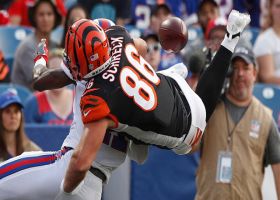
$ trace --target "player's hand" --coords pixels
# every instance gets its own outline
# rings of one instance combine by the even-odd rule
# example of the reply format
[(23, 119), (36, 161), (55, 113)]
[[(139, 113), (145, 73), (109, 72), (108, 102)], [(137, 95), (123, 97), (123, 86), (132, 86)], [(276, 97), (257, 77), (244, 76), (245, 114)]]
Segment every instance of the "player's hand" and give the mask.
[(240, 38), (240, 34), (250, 22), (251, 21), (250, 16), (249, 14), (241, 13), (235, 10), (232, 10), (228, 18), (227, 29), (227, 37), (230, 39), (234, 39), (234, 38), (239, 36)]
[(46, 39), (44, 38), (42, 39), (41, 40), (39, 44), (38, 44), (36, 52), (36, 56), (34, 60), (34, 63), (41, 58), (45, 58), (44, 59), (46, 62), (47, 64), (48, 60), (48, 51), (46, 43)]

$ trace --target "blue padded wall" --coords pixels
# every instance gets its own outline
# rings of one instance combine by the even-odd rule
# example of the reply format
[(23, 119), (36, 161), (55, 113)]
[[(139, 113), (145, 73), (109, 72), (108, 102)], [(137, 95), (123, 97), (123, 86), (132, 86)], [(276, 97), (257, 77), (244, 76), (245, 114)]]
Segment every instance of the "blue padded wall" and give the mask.
[(60, 149), (63, 142), (65, 138), (69, 132), (69, 126), (49, 126), (51, 125), (26, 124), (25, 128), (26, 132), (30, 139), (40, 146), (44, 151), (55, 151)]
[(171, 151), (167, 150), (160, 149), (156, 147), (150, 147), (149, 156), (147, 160), (144, 165), (139, 165), (132, 161), (131, 176), (131, 200), (156, 200), (154, 199), (163, 200), (193, 200), (195, 195), (196, 190), (195, 181), (195, 175), (199, 160), (199, 153), (192, 154), (188, 155), (177, 155)]

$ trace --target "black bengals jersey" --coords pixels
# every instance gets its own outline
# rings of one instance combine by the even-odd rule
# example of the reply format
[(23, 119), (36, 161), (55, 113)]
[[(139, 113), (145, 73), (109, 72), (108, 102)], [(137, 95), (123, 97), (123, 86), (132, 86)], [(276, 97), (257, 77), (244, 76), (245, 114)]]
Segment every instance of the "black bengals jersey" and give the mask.
[(187, 133), (191, 122), (190, 108), (184, 96), (181, 92), (176, 82), (171, 78), (154, 72), (153, 68), (139, 55), (129, 34), (124, 28), (117, 26), (112, 26), (106, 33), (109, 39), (112, 57), (111, 65), (103, 72), (89, 81), (81, 100), (81, 104), (82, 118), (84, 123), (88, 123), (105, 117), (109, 117), (116, 122), (116, 127), (120, 123), (146, 131), (151, 131), (160, 134), (178, 138)]

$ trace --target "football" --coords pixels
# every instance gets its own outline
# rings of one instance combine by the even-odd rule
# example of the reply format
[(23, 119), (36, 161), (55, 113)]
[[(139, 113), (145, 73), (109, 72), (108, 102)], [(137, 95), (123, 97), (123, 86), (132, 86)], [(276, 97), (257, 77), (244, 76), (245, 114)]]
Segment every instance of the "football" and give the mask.
[(177, 53), (178, 52), (182, 49), (184, 48), (187, 43), (188, 39), (188, 33), (187, 28), (185, 24), (180, 18), (176, 17), (170, 17), (161, 23), (159, 30), (159, 35), (158, 33), (160, 43), (163, 49), (169, 52)]

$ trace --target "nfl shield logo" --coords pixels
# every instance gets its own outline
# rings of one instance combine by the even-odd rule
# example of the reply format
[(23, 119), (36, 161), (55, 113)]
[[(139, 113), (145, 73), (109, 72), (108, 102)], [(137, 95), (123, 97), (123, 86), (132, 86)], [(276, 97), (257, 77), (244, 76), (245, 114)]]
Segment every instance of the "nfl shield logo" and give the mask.
[(260, 126), (260, 122), (256, 120), (251, 120), (251, 124), (250, 131), (249, 135), (252, 137), (257, 138), (259, 137)]

